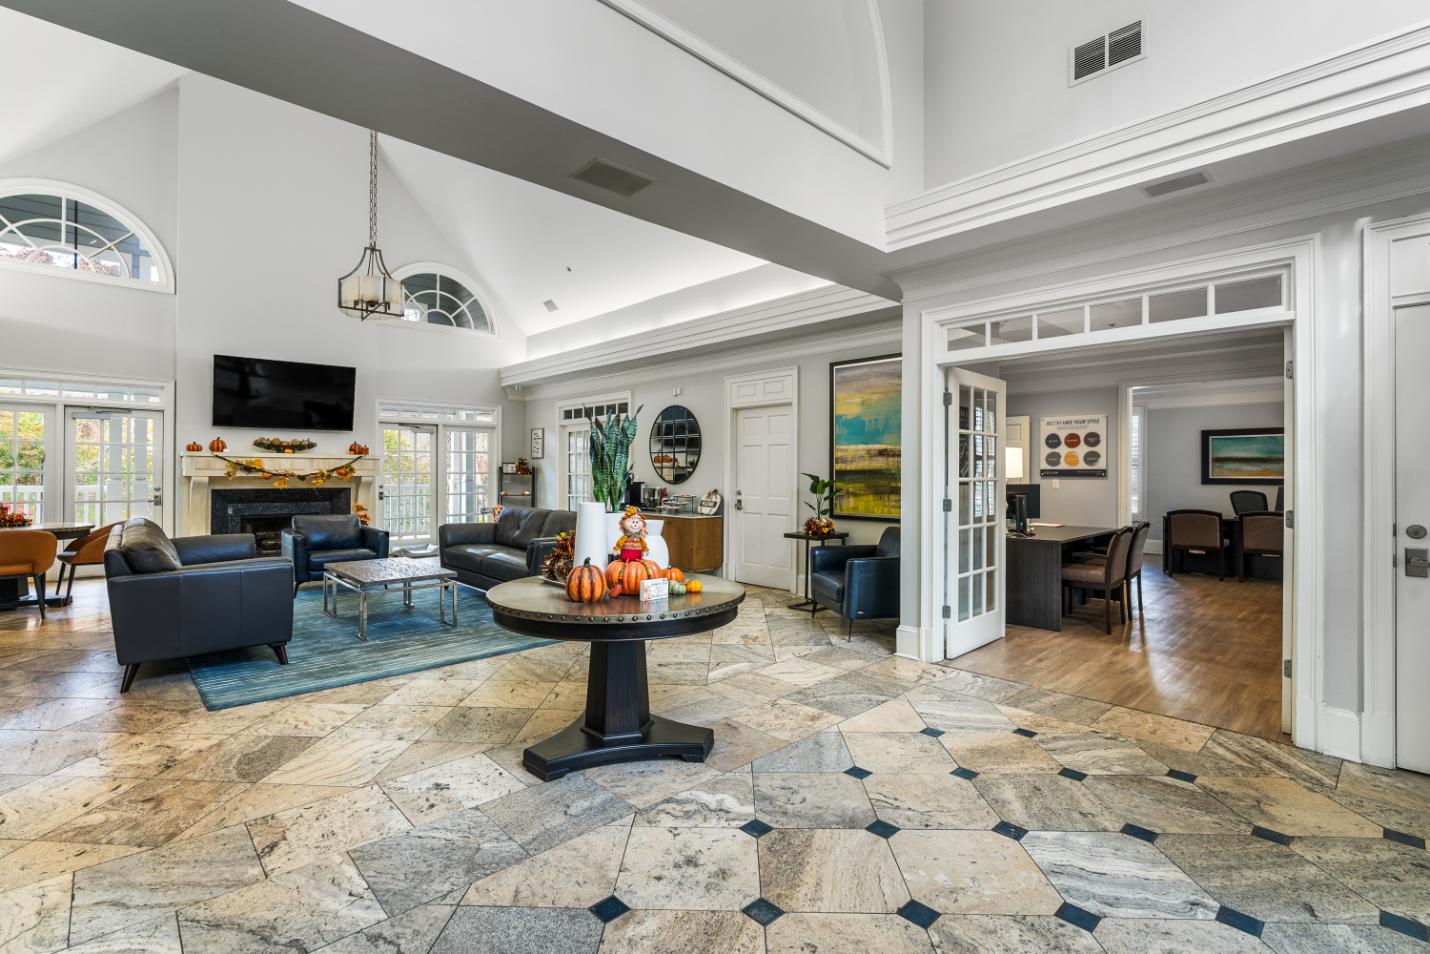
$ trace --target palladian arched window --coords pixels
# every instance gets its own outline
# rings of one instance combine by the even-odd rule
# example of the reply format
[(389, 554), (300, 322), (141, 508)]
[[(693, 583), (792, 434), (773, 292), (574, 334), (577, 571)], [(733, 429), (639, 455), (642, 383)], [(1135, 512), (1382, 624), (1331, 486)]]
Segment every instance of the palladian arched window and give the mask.
[(151, 231), (123, 208), (85, 190), (59, 183), (36, 180), (0, 180), (0, 263), (57, 274), (122, 283), (172, 292), (174, 279), (167, 257)]
[(455, 277), (453, 273), (433, 266), (421, 265), (398, 270), (404, 294), (404, 321), (457, 328), (490, 334), (493, 329), (488, 314), (466, 280)]

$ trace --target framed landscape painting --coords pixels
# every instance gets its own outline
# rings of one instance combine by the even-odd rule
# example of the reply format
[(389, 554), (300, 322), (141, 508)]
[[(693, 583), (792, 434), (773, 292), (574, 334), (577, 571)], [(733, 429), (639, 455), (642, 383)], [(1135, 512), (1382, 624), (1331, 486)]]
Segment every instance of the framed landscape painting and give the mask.
[(1284, 483), (1284, 435), (1282, 427), (1202, 430), (1201, 434), (1202, 442), (1202, 469), (1201, 484), (1271, 485)]
[(902, 356), (896, 355), (831, 363), (831, 474), (836, 486), (833, 517), (897, 521), (900, 516), (900, 493), (902, 374)]

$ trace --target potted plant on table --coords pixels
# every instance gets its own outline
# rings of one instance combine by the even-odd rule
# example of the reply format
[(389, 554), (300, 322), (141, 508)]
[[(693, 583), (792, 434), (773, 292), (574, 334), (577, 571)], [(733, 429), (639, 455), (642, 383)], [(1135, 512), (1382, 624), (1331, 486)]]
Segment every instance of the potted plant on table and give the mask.
[(833, 479), (826, 479), (811, 473), (801, 475), (810, 479), (809, 491), (815, 499), (804, 503), (814, 514), (804, 522), (803, 529), (806, 534), (812, 537), (825, 537), (835, 532), (836, 527), (832, 517), (836, 487)]

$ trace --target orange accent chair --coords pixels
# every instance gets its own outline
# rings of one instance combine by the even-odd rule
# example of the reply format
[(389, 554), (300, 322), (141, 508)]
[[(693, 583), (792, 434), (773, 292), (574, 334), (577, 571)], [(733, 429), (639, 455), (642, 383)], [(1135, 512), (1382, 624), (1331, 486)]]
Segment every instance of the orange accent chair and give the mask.
[(24, 529), (0, 530), (0, 578), (31, 580), (36, 590), (41, 619), (45, 619), (46, 607), (46, 588), (45, 575), (54, 564), (58, 545), (56, 537), (47, 531)]
[[(103, 565), (107, 541), (113, 528), (123, 522), (118, 521), (94, 530), (83, 537), (71, 541), (65, 550), (59, 553), (56, 558), (60, 565), (59, 574), (56, 585), (57, 595), (61, 586), (65, 587), (64, 600), (68, 602), (71, 595), (77, 567)], [(67, 566), (69, 570), (68, 582), (66, 585), (65, 572)]]

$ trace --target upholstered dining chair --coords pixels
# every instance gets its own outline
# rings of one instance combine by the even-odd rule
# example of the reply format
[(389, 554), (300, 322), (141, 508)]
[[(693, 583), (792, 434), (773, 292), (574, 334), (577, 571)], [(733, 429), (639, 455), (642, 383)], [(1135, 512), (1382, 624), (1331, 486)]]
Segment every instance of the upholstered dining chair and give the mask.
[(1268, 498), (1264, 492), (1250, 490), (1238, 490), (1230, 493), (1230, 500), (1234, 514), (1238, 515), (1249, 512), (1263, 512), (1268, 510)]
[[(80, 538), (73, 540), (56, 558), (60, 565), (59, 573), (56, 583), (56, 593), (58, 596), (61, 586), (65, 588), (64, 598), (68, 600), (71, 594), (77, 568), (81, 566), (96, 566), (103, 565), (105, 548), (111, 531), (123, 521), (118, 521), (99, 528)], [(66, 584), (66, 567), (69, 572)]]
[(54, 563), (58, 544), (57, 538), (46, 530), (10, 529), (0, 532), (0, 578), (30, 580), (35, 588), (41, 620), (46, 616), (46, 587), (45, 576)]
[(1199, 553), (1216, 553), (1219, 560), (1219, 580), (1224, 580), (1227, 570), (1227, 542), (1223, 532), (1222, 515), (1215, 511), (1195, 509), (1182, 509), (1168, 512), (1168, 539), (1165, 544), (1169, 551), (1168, 576), (1174, 576), (1178, 566), (1178, 559), (1188, 552)]
[(1239, 517), (1241, 546), (1238, 561), (1238, 580), (1244, 582), (1246, 577), (1248, 556), (1259, 555), (1281, 558), (1284, 547), (1284, 518), (1282, 513), (1267, 511), (1242, 513)]
[[(1137, 611), (1139, 617), (1143, 617), (1143, 598), (1141, 583), (1146, 541), (1152, 525), (1144, 520), (1131, 525), (1132, 537), (1128, 548), (1125, 575), (1128, 615), (1129, 619), (1131, 614), (1132, 590), (1135, 580)], [(1084, 562), (1100, 564), (1106, 561), (1106, 550), (1099, 553), (1087, 554)]]
[(1129, 551), (1134, 533), (1133, 527), (1125, 527), (1115, 533), (1109, 545), (1106, 559), (1064, 564), (1062, 568), (1062, 581), (1067, 612), (1071, 612), (1076, 591), (1087, 592), (1100, 596), (1104, 603), (1104, 627), (1106, 633), (1111, 634), (1110, 612), (1111, 602), (1116, 599), (1119, 605), (1119, 622), (1125, 622), (1128, 618), (1126, 575)]

